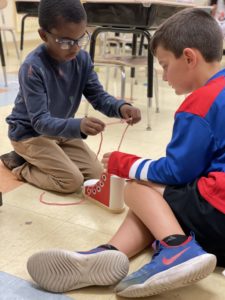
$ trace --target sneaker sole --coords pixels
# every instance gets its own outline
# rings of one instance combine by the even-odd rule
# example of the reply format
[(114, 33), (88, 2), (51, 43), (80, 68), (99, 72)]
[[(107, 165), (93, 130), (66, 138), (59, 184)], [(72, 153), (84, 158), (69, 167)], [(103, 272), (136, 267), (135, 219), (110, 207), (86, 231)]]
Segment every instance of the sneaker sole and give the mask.
[(65, 292), (87, 286), (97, 285), (102, 286), (115, 284), (127, 275), (129, 267), (129, 261), (126, 255), (121, 252), (114, 250), (106, 250), (106, 251), (93, 254), (87, 254), (87, 255), (69, 251), (53, 249), (51, 250), (43, 251), (35, 254), (28, 259), (27, 266), (27, 270), (34, 281), (42, 288), (48, 291), (55, 292)]
[(213, 272), (216, 266), (216, 256), (211, 254), (203, 254), (203, 255), (196, 257), (165, 271), (159, 273), (153, 276), (142, 284), (133, 285), (117, 293), (117, 295), (125, 297), (133, 298), (138, 297), (145, 297), (159, 294), (169, 290), (175, 289), (184, 286), (194, 283), (206, 277)]

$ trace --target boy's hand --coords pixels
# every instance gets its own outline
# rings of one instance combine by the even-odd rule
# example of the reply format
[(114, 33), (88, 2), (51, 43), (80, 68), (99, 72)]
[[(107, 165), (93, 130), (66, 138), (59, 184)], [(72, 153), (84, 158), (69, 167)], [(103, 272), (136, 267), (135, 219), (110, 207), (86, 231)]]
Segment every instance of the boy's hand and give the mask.
[(81, 120), (80, 129), (83, 134), (88, 135), (96, 135), (104, 130), (105, 126), (105, 124), (100, 120), (96, 118), (92, 117), (86, 117)]
[(108, 152), (110, 153), (105, 153), (103, 156), (102, 160), (101, 161), (105, 170), (107, 171), (108, 169), (108, 164), (109, 158), (112, 152)]
[(138, 123), (141, 119), (141, 113), (139, 109), (127, 104), (125, 104), (120, 107), (120, 112), (122, 116), (123, 119), (128, 119), (127, 123), (131, 125)]

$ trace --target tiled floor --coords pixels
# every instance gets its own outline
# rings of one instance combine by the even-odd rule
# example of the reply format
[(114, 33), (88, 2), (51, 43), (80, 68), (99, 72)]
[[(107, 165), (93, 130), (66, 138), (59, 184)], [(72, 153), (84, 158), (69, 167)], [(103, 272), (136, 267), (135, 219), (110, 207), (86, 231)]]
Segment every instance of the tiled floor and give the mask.
[[(62, 195), (46, 192), (44, 196), (45, 200), (55, 202), (78, 202), (73, 206), (50, 206), (40, 203), (40, 197), (43, 191), (28, 184), (19, 182), (15, 179), (11, 173), (0, 163), (0, 188), (3, 193), (3, 200), (4, 204), (0, 209), (0, 270), (20, 277), (27, 280), (31, 280), (26, 270), (26, 262), (29, 256), (38, 250), (58, 247), (73, 250), (85, 250), (107, 241), (115, 231), (124, 218), (126, 211), (121, 214), (113, 214), (93, 204), (87, 200), (81, 203), (79, 198), (74, 195)], [(135, 95), (136, 99), (134, 104), (142, 110), (143, 120), (138, 124), (128, 129), (121, 147), (121, 151), (157, 158), (164, 154), (165, 147), (170, 138), (174, 112), (183, 99), (175, 95), (171, 89), (159, 79), (160, 113), (152, 113), (152, 131), (146, 131), (146, 88), (143, 70), (138, 76), (138, 83), (135, 87)], [(222, 269), (217, 268), (215, 272), (207, 278), (194, 285), (152, 297), (151, 300), (188, 300), (192, 299), (205, 300), (223, 300), (225, 293), (225, 279), (221, 274)], [(4, 89), (2, 76), (0, 71), (0, 155), (12, 149), (7, 136), (7, 126), (4, 119), (11, 110), (17, 87), (16, 73), (18, 69), (18, 63), (12, 49), (7, 60), (7, 67), (9, 79), (9, 87)], [(111, 287), (104, 288), (90, 287), (66, 294), (73, 299), (80, 300), (106, 300), (121, 299), (114, 294)], [(120, 124), (106, 127), (100, 158), (103, 153), (117, 149), (125, 125)], [(130, 271), (133, 271), (149, 260), (150, 254), (146, 251), (131, 261)], [(97, 152), (100, 141), (99, 136), (87, 138), (87, 143)], [(84, 116), (85, 104), (83, 103), (77, 116)], [(89, 114), (95, 116), (101, 116), (90, 108)], [(24, 50), (28, 52), (34, 45), (26, 45)], [(109, 122), (106, 117), (102, 117), (105, 122)], [(99, 75), (104, 78), (103, 71)], [(113, 87), (109, 90), (113, 92)]]

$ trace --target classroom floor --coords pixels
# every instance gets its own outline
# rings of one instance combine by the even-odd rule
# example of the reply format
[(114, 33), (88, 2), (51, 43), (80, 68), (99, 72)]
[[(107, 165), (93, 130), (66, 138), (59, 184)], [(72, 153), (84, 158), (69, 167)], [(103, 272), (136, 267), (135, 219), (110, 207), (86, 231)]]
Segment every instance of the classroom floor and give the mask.
[[(0, 163), (0, 188), (3, 198), (3, 205), (0, 209), (0, 271), (8, 273), (31, 282), (31, 279), (26, 269), (26, 264), (28, 257), (37, 251), (52, 248), (61, 248), (71, 250), (87, 250), (108, 241), (121, 223), (126, 213), (114, 214), (92, 203), (88, 200), (83, 200), (75, 195), (61, 195), (43, 191), (26, 183), (17, 181), (11, 173)], [(138, 81), (135, 87), (135, 100), (133, 104), (140, 108), (142, 112), (142, 121), (138, 124), (129, 128), (119, 150), (153, 158), (157, 158), (164, 155), (165, 147), (170, 139), (174, 113), (183, 98), (175, 95), (172, 89), (168, 87), (162, 80), (159, 71), (159, 87), (160, 113), (154, 113), (155, 105), (153, 100), (152, 116), (152, 131), (146, 131), (146, 88), (145, 69), (138, 72)], [(215, 272), (205, 279), (193, 285), (148, 298), (154, 300), (188, 300), (192, 299), (205, 300), (223, 300), (225, 293), (225, 277), (221, 275), (222, 269), (218, 267)], [(7, 58), (7, 68), (9, 85), (6, 89), (3, 83), (2, 72), (0, 68), (0, 154), (13, 150), (7, 137), (7, 126), (4, 118), (10, 113), (18, 87), (17, 74), (19, 64), (12, 48)], [(114, 295), (112, 287), (89, 287), (65, 294), (72, 299), (81, 300), (104, 300), (123, 299)], [(125, 127), (124, 123), (106, 127), (100, 157), (105, 152), (116, 150), (118, 146)], [(150, 259), (150, 251), (146, 251), (131, 260), (129, 273), (136, 270)], [(96, 136), (87, 138), (88, 145), (97, 152), (100, 144), (100, 137)], [(77, 205), (65, 206), (46, 205), (40, 202), (42, 196), (47, 202), (64, 203), (72, 202)], [(89, 115), (101, 117), (106, 123), (111, 121), (89, 108)], [(23, 56), (33, 48), (34, 44), (26, 43)], [(85, 109), (85, 101), (83, 101), (77, 116), (83, 116)], [(104, 84), (104, 69), (98, 69), (99, 75)], [(114, 93), (114, 86), (110, 85), (110, 92)], [(0, 300), (5, 299), (0, 293)], [(36, 300), (34, 297), (29, 300)], [(49, 294), (49, 299), (53, 299)]]

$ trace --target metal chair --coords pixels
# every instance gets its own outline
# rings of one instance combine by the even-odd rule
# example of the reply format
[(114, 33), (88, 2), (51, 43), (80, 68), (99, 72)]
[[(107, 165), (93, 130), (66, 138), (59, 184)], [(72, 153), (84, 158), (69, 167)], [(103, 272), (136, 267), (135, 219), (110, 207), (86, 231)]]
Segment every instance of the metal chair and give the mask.
[[(102, 57), (100, 57), (96, 56), (95, 61), (95, 65), (110, 66), (119, 68), (121, 72), (121, 93), (120, 97), (124, 99), (125, 99), (126, 95), (126, 68), (133, 69), (140, 67), (147, 67), (147, 57), (145, 56), (120, 56), (110, 55), (106, 55)], [(155, 95), (156, 111), (158, 114), (159, 110), (158, 89), (157, 73), (155, 69), (153, 69), (154, 75), (154, 89)], [(134, 97), (133, 96), (135, 80), (136, 80), (135, 76), (133, 75), (130, 79), (130, 102), (133, 102)], [(106, 90), (107, 90), (109, 78), (109, 74), (107, 74), (106, 79)]]
[[(153, 84), (153, 73), (155, 73), (153, 66), (153, 58), (151, 54), (149, 49), (150, 37), (150, 33), (146, 30), (139, 29), (109, 28), (99, 27), (93, 31), (91, 38), (90, 54), (95, 64), (100, 65), (117, 66), (121, 71), (121, 98), (125, 98), (125, 85), (126, 79), (125, 68), (128, 67), (131, 69), (131, 89), (130, 93), (132, 99), (133, 95), (133, 89), (135, 77), (135, 68), (142, 66), (143, 67), (144, 65), (147, 69), (147, 107), (146, 111), (147, 115), (147, 130), (151, 130), (151, 124), (150, 109), (152, 104)], [(121, 56), (109, 55), (107, 54), (103, 56), (98, 57), (97, 55), (95, 58), (95, 46), (97, 35), (102, 32), (114, 32), (131, 33), (133, 34), (132, 55), (126, 56), (128, 55)], [(147, 56), (137, 55), (136, 52), (136, 41), (135, 39), (137, 35), (144, 36), (147, 40)], [(157, 78), (155, 75), (155, 87), (156, 111), (159, 112), (158, 95)], [(85, 113), (88, 114), (88, 105), (87, 105)]]
[(11, 33), (14, 45), (18, 59), (20, 59), (19, 49), (17, 44), (16, 37), (14, 32), (14, 28), (10, 26), (7, 26), (5, 19), (4, 13), (4, 9), (7, 7), (8, 3), (8, 1), (6, 0), (0, 0), (0, 11), (1, 21), (0, 30), (2, 31), (3, 35), (3, 41), (5, 42), (6, 52), (8, 55), (8, 51), (6, 39), (6, 34), (5, 34), (7, 31)]
[(0, 16), (1, 20), (0, 29), (1, 33), (0, 42), (0, 50), (1, 62), (3, 70), (3, 74), (5, 85), (6, 87), (8, 84), (7, 79), (6, 68), (4, 52), (3, 46), (3, 42), (6, 48), (6, 52), (8, 55), (8, 51), (6, 39), (6, 31), (10, 32), (12, 35), (13, 41), (18, 59), (20, 59), (19, 50), (17, 44), (15, 35), (13, 27), (7, 26), (5, 22), (5, 18), (3, 10), (7, 7), (8, 3), (8, 1), (6, 0), (0, 0)]
[[(121, 71), (121, 98), (125, 98), (126, 79), (126, 75), (125, 68), (130, 68), (131, 72), (130, 81), (130, 101), (133, 102), (133, 96), (134, 86), (137, 81), (134, 70), (138, 67), (143, 67), (147, 68), (147, 56), (143, 54), (143, 49), (148, 45), (144, 45), (144, 36), (142, 35), (139, 40), (139, 51), (138, 55), (132, 54), (134, 55), (127, 55), (126, 48), (128, 44), (130, 49), (133, 43), (137, 43), (137, 37), (135, 41), (133, 41), (131, 36), (124, 35), (122, 36), (118, 36), (110, 37), (106, 36), (105, 46), (103, 50), (100, 55), (95, 57), (95, 63), (102, 65), (111, 66), (115, 67), (115, 78), (117, 71), (118, 67)], [(155, 68), (153, 69), (154, 79), (154, 87), (156, 107), (156, 112), (159, 112), (158, 87), (158, 81), (157, 72)], [(116, 50), (114, 54), (111, 54), (110, 50), (106, 52), (106, 48), (111, 49), (112, 44)], [(106, 81), (106, 90), (107, 90), (109, 79), (109, 72), (107, 72)]]

